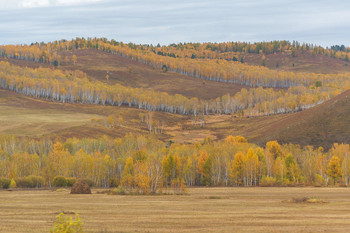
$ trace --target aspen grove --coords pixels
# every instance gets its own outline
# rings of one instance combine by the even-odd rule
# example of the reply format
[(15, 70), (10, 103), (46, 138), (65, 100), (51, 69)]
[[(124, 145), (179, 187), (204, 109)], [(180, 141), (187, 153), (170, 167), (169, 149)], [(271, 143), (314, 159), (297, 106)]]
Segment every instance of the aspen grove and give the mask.
[(202, 144), (175, 144), (170, 145), (149, 137), (128, 135), (122, 138), (113, 139), (106, 137), (95, 139), (86, 138), (82, 139), (70, 138), (62, 142), (43, 139), (37, 141), (9, 136), (0, 136), (0, 177), (13, 180), (19, 182), (23, 179), (35, 180), (39, 180), (37, 187), (53, 187), (55, 177), (90, 179), (96, 187), (120, 186), (128, 190), (136, 190), (140, 193), (156, 193), (167, 187), (204, 186), (288, 186), (311, 185), (325, 186), (330, 185), (349, 185), (350, 171), (350, 147), (346, 144), (335, 144), (327, 153), (323, 148), (303, 147), (291, 144), (280, 145), (277, 141), (270, 141), (263, 147), (248, 143), (244, 137), (228, 136), (225, 140), (214, 142), (207, 138)]
[[(260, 53), (284, 52), (294, 49), (301, 51), (312, 51), (321, 53), (321, 47), (310, 45), (301, 45), (284, 42), (259, 43), (251, 45), (246, 43), (198, 44), (184, 44), (161, 46), (126, 44), (113, 40), (109, 41), (103, 38), (78, 38), (70, 41), (63, 40), (45, 44), (46, 43), (18, 46), (12, 45), (0, 46), (0, 54), (4, 57), (45, 63), (58, 64), (65, 62), (77, 63), (75, 54), (70, 60), (63, 52), (91, 48), (128, 57), (134, 60), (156, 67), (183, 74), (213, 81), (234, 83), (248, 86), (233, 96), (226, 95), (211, 101), (205, 101), (194, 98), (188, 99), (180, 95), (170, 96), (168, 94), (129, 88), (119, 85), (113, 87), (97, 82), (92, 85), (85, 80), (78, 80), (82, 77), (68, 77), (73, 82), (84, 83), (85, 87), (91, 85), (92, 90), (81, 90), (77, 91), (73, 84), (66, 85), (62, 84), (62, 79), (55, 79), (60, 82), (60, 90), (55, 90), (55, 95), (44, 94), (37, 90), (30, 90), (30, 94), (61, 101), (84, 102), (117, 105), (124, 104), (150, 110), (164, 111), (183, 114), (209, 114), (213, 113), (230, 114), (243, 110), (246, 116), (268, 115), (293, 112), (307, 109), (323, 102), (350, 88), (350, 73), (325, 74), (302, 72), (292, 72), (272, 70), (262, 66), (253, 66), (221, 57), (227, 52)], [(7, 85), (2, 84), (3, 88), (15, 90)], [(9, 80), (9, 73), (5, 74)], [(22, 88), (22, 92), (29, 93)], [(50, 70), (43, 73), (50, 73)], [(52, 90), (56, 89), (51, 86)], [(68, 84), (68, 80), (64, 82)]]
[[(7, 62), (2, 61), (0, 64), (0, 79), (1, 87), (19, 93), (35, 97), (44, 98), (50, 100), (62, 102), (110, 105), (117, 106), (124, 105), (154, 111), (161, 111), (186, 115), (191, 114), (195, 115), (222, 114), (228, 114), (237, 113), (241, 110), (244, 110), (247, 116), (269, 115), (273, 114), (294, 112), (309, 108), (330, 98), (340, 93), (340, 90), (334, 88), (332, 92), (325, 91), (325, 87), (306, 88), (304, 86), (292, 87), (287, 90), (281, 90), (275, 91), (270, 88), (252, 88), (248, 90), (244, 88), (238, 93), (232, 96), (228, 94), (216, 99), (210, 100), (200, 100), (196, 98), (188, 98), (178, 94), (174, 95), (170, 95), (166, 93), (127, 87), (117, 84), (112, 86), (96, 80), (92, 81), (88, 78), (86, 74), (78, 70), (72, 71), (63, 71), (58, 69), (42, 68), (35, 69), (24, 67), (24, 68), (12, 65)], [(345, 78), (343, 81), (348, 82)], [(340, 78), (337, 82), (341, 82)], [(345, 84), (342, 88), (346, 88)]]

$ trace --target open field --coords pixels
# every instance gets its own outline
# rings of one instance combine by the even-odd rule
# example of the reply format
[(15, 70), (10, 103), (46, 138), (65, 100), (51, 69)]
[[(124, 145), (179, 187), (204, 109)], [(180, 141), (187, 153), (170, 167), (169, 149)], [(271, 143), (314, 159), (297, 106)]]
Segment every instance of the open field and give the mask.
[[(18, 136), (25, 136), (38, 137), (45, 136), (53, 138), (84, 137), (98, 137), (106, 135), (114, 137), (121, 137), (129, 133), (138, 134), (148, 134), (147, 124), (140, 121), (139, 113), (146, 113), (146, 111), (133, 108), (111, 106), (58, 103), (40, 99), (33, 98), (15, 93), (7, 90), (0, 89), (0, 134), (8, 134)], [(183, 120), (187, 120), (187, 117), (168, 113), (154, 112), (152, 119), (164, 122), (164, 127), (170, 127), (176, 125)], [(97, 124), (92, 122), (92, 119), (100, 119), (105, 121), (108, 115), (121, 116), (124, 120), (122, 126), (106, 127), (103, 123)], [(165, 134), (157, 136), (163, 139), (172, 137), (169, 135)]]
[[(0, 232), (48, 232), (57, 214), (61, 211), (78, 213), (84, 223), (87, 232), (350, 232), (350, 191), (346, 188), (318, 188), (304, 187), (301, 188), (188, 188), (188, 195), (175, 196), (171, 195), (157, 196), (114, 196), (103, 194), (96, 194), (94, 189), (92, 195), (70, 195), (68, 191), (62, 192), (55, 192), (47, 190), (35, 191), (0, 191)], [(304, 196), (321, 198), (328, 203), (284, 203), (287, 199)]]

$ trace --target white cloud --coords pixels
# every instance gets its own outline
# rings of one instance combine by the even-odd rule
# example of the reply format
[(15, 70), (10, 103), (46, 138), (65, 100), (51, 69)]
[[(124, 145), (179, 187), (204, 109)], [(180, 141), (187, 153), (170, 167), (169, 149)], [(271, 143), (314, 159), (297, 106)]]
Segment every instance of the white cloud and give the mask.
[(197, 42), (210, 41), (214, 42), (229, 41), (246, 41), (295, 40), (327, 46), (337, 44), (344, 44), (350, 47), (350, 1), (344, 0), (307, 0), (188, 0), (48, 0), (0, 0), (0, 44), (29, 43), (39, 41), (51, 41), (59, 39), (70, 39), (76, 37), (105, 37), (126, 42), (161, 44), (166, 44), (180, 42)]
[(6, 0), (0, 0), (0, 5), (2, 5), (2, 8), (9, 9), (33, 8), (42, 7), (63, 6), (78, 5), (88, 3), (99, 2), (103, 0), (10, 0), (12, 1)]

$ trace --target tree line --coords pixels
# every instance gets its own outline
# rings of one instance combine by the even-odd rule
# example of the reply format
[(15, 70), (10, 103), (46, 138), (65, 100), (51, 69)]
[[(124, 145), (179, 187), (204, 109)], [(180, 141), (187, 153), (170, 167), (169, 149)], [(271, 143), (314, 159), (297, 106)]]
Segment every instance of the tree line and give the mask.
[(298, 145), (288, 144), (281, 145), (276, 141), (268, 141), (264, 147), (249, 143), (244, 137), (236, 136), (229, 136), (224, 140), (216, 142), (206, 139), (202, 143), (190, 144), (164, 143), (151, 137), (128, 135), (122, 138), (115, 138), (104, 137), (97, 139), (86, 138), (82, 139), (70, 138), (65, 141), (42, 139), (36, 141), (29, 139), (6, 136), (0, 136), (0, 177), (16, 180), (43, 181), (42, 186), (51, 187), (65, 176), (67, 180), (82, 179), (91, 180), (93, 185), (100, 187), (120, 186), (127, 190), (136, 190), (140, 193), (156, 193), (167, 187), (182, 189), (187, 186), (289, 186), (312, 185), (320, 186), (339, 185), (349, 186), (350, 173), (350, 148), (348, 144), (339, 144), (335, 143), (329, 151), (324, 151), (322, 147), (316, 148), (309, 146), (302, 147)]
[[(306, 52), (309, 52), (314, 55), (323, 55), (338, 58), (347, 61), (350, 53), (350, 48), (343, 45), (336, 45), (326, 48), (308, 43), (301, 43), (297, 41), (287, 41), (256, 42), (252, 43), (246, 42), (231, 42), (213, 43), (209, 42), (203, 43), (174, 43), (167, 46), (155, 45), (138, 45), (131, 43), (125, 44), (132, 49), (147, 50), (151, 51), (157, 55), (181, 58), (202, 59), (218, 59), (235, 60), (234, 57), (238, 57), (245, 54), (265, 54), (282, 53), (289, 54), (293, 56), (297, 56)], [(66, 61), (66, 57), (62, 56), (59, 52), (65, 50), (71, 51), (77, 49), (92, 48), (99, 49), (105, 47), (105, 43), (115, 46), (124, 45), (123, 42), (119, 42), (113, 39), (109, 41), (105, 38), (78, 38), (71, 40), (62, 40), (46, 43), (33, 43), (30, 45), (12, 45), (0, 46), (0, 55), (19, 59), (32, 60), (38, 62), (54, 63), (55, 61), (60, 62)]]
[[(262, 87), (285, 88), (293, 86), (303, 85), (307, 87), (313, 85), (316, 81), (320, 81), (325, 85), (339, 78), (337, 75), (326, 75), (313, 73), (295, 72), (291, 72), (272, 70), (262, 66), (253, 66), (225, 60), (219, 56), (209, 55), (212, 52), (221, 54), (232, 51), (237, 51), (236, 47), (244, 48), (254, 46), (266, 53), (281, 51), (288, 51), (289, 47), (305, 50), (312, 48), (320, 48), (316, 46), (305, 44), (301, 46), (293, 45), (286, 41), (280, 41), (257, 43), (255, 44), (234, 42), (215, 44), (217, 43), (192, 43), (166, 46), (138, 45), (130, 43), (126, 44), (113, 40), (109, 41), (103, 38), (79, 38), (69, 41), (64, 40), (47, 43), (34, 44), (30, 46), (26, 45), (12, 45), (0, 46), (0, 54), (4, 57), (40, 62), (53, 63), (56, 61), (62, 62), (61, 51), (72, 51), (78, 49), (92, 48), (129, 57), (138, 61), (161, 68), (165, 65), (168, 70), (200, 78), (205, 79), (223, 82), (230, 82), (255, 87), (264, 86)], [(197, 54), (193, 54), (194, 51), (202, 51), (203, 55)], [(165, 54), (174, 54), (167, 57), (162, 56)], [(68, 61), (71, 60), (67, 56), (63, 59)], [(201, 59), (191, 59), (188, 57), (195, 57)], [(72, 57), (73, 63), (77, 60)], [(247, 51), (255, 51), (255, 49), (250, 49)], [(269, 47), (273, 50), (267, 49), (262, 49)], [(345, 76), (349, 79), (349, 73)], [(332, 48), (331, 51), (337, 51)]]
[[(59, 83), (61, 91), (56, 91), (54, 97), (44, 91), (39, 92), (31, 87), (22, 88), (21, 92), (61, 101), (96, 103), (118, 105), (124, 104), (149, 110), (165, 111), (175, 113), (200, 115), (213, 113), (236, 114), (243, 110), (244, 115), (249, 116), (265, 115), (294, 112), (309, 108), (325, 101), (350, 88), (350, 73), (330, 74), (300, 73), (271, 70), (265, 67), (257, 66), (251, 66), (237, 62), (214, 58), (210, 59), (210, 55), (202, 59), (194, 59), (188, 58), (183, 53), (196, 51), (213, 52), (221, 51), (225, 43), (218, 44), (216, 49), (212, 48), (213, 44), (208, 43), (198, 44), (193, 43), (167, 46), (159, 46), (126, 44), (113, 40), (109, 41), (103, 38), (79, 38), (69, 41), (63, 40), (50, 43), (37, 43), (30, 46), (16, 46), (12, 45), (0, 47), (0, 54), (6, 57), (41, 62), (51, 62), (64, 51), (72, 51), (78, 49), (92, 48), (124, 56), (160, 68), (167, 67), (164, 69), (213, 81), (227, 82), (245, 85), (253, 88), (245, 89), (233, 96), (226, 95), (214, 100), (205, 101), (194, 98), (190, 99), (180, 95), (170, 96), (164, 93), (145, 91), (141, 89), (133, 89), (118, 85), (111, 87), (98, 82), (94, 85), (88, 84), (92, 90), (78, 90), (77, 85)], [(277, 42), (254, 44), (260, 48), (273, 47), (279, 51), (283, 51), (291, 46), (298, 46), (283, 42)], [(228, 43), (228, 51), (234, 50), (235, 43)], [(307, 45), (299, 47), (308, 49), (315, 46)], [(162, 56), (171, 51), (175, 56)], [(13, 88), (3, 84), (3, 88), (14, 90)], [(236, 43), (243, 48), (249, 45)], [(72, 61), (76, 63), (76, 57), (72, 56)], [(78, 82), (77, 77), (71, 82)], [(52, 82), (49, 87), (53, 89)]]
[(73, 71), (64, 71), (59, 69), (41, 68), (35, 69), (15, 66), (3, 61), (0, 64), (0, 83), (2, 88), (6, 89), (30, 96), (44, 98), (50, 100), (62, 102), (96, 104), (119, 106), (124, 105), (154, 111), (161, 111), (186, 115), (190, 114), (194, 115), (223, 114), (236, 114), (242, 111), (244, 116), (250, 116), (267, 115), (300, 111), (311, 107), (323, 102), (349, 88), (350, 84), (344, 75), (343, 79), (339, 77), (337, 81), (338, 85), (342, 84), (341, 90), (335, 87), (318, 86), (314, 85), (311, 89), (304, 86), (292, 87), (286, 90), (282, 89), (278, 90), (274, 90), (270, 88), (254, 88), (246, 89), (244, 88), (233, 96), (227, 95), (211, 100), (200, 100), (196, 98), (188, 98), (181, 95), (170, 95), (166, 93), (136, 88), (125, 87), (119, 84), (111, 85), (95, 80), (90, 80), (85, 73), (77, 70)]

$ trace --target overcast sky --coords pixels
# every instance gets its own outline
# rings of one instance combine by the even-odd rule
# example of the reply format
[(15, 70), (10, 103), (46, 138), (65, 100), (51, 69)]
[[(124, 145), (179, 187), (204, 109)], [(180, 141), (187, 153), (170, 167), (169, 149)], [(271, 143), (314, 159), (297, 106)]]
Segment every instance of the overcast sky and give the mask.
[(139, 43), (165, 44), (183, 42), (202, 42), (247, 41), (296, 40), (326, 46), (337, 44), (344, 44), (350, 47), (350, 1), (345, 0), (207, 0), (0, 0), (0, 44), (19, 44), (44, 41), (46, 42), (61, 39), (71, 39), (77, 37), (105, 37), (119, 41)]

